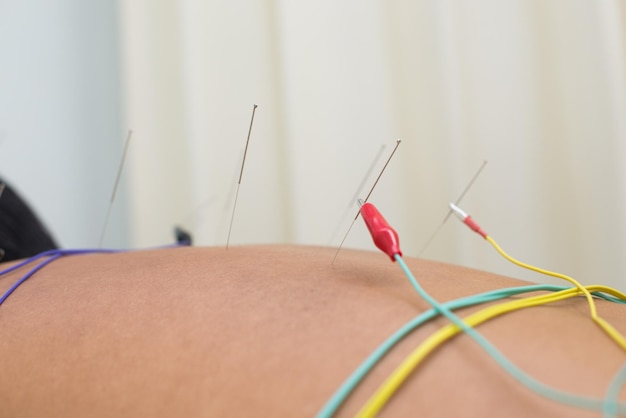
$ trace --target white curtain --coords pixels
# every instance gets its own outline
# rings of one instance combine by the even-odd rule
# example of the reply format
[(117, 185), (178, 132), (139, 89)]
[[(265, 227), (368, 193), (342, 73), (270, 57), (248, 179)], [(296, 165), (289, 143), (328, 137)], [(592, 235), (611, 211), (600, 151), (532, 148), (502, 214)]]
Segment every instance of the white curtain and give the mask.
[[(201, 0), (165, 1), (119, 1), (126, 124), (135, 131), (126, 175), (130, 185), (130, 232), (136, 247), (170, 242), (173, 224), (181, 224), (192, 231), (199, 245), (225, 245), (253, 103), (258, 104), (232, 228), (231, 245), (254, 243), (289, 243), (338, 246), (357, 210), (352, 198), (376, 156), (381, 155), (359, 196), (364, 197), (398, 138), (403, 141), (370, 199), (398, 231), (405, 255), (416, 255), (447, 213), (447, 202), (456, 200), (484, 159), (489, 163), (461, 204), (507, 251), (525, 261), (575, 276), (586, 283), (601, 282), (626, 290), (624, 253), (626, 246), (626, 5), (622, 0), (412, 1), (205, 1)], [(449, 220), (423, 256), (537, 281), (546, 280), (507, 264), (481, 239), (454, 219)], [(344, 246), (374, 249), (360, 219)]]

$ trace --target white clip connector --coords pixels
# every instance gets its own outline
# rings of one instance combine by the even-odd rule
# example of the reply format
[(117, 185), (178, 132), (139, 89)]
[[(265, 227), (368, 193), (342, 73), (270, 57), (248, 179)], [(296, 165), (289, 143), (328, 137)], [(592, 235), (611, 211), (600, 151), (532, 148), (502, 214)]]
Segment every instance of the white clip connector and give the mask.
[(468, 217), (468, 214), (466, 213), (461, 209), (453, 203), (449, 203), (449, 206), (451, 210), (460, 220), (464, 222)]

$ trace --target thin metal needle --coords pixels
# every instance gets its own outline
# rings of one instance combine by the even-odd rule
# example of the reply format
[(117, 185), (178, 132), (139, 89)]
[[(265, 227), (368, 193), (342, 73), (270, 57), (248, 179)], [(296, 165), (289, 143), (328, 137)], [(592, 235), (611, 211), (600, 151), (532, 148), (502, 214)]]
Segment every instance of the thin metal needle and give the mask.
[[(365, 199), (359, 204), (361, 205), (367, 202), (377, 184), (386, 168), (396, 151), (402, 140), (398, 139), (395, 146), (382, 169)], [(332, 260), (331, 265), (333, 265), (342, 247), (358, 217), (360, 213), (360, 207), (355, 217), (354, 218), (342, 240)]]
[[(458, 205), (465, 196), (466, 194), (470, 189), (471, 188), (486, 165), (488, 160), (484, 160), (481, 165), (472, 178), (464, 190), (455, 203), (455, 205)], [(452, 210), (449, 210), (448, 215), (449, 216), (452, 212)]]
[(332, 237), (329, 242), (329, 245), (332, 245), (345, 219), (348, 215), (352, 207), (354, 202), (358, 197), (367, 180), (370, 176), (378, 162), (386, 146), (382, 144), (377, 153), (375, 157), (372, 161), (365, 175), (362, 179), (354, 194), (350, 199), (346, 208), (342, 216), (340, 217), (339, 222), (334, 229)]
[(235, 195), (235, 199), (232, 212), (231, 217), (228, 234), (226, 245), (226, 249), (228, 249), (230, 240), (236, 207), (237, 205), (238, 196), (244, 168), (245, 164), (248, 147), (251, 135), (254, 118), (256, 110), (258, 106), (254, 103), (250, 123), (243, 157), (241, 167), (239, 178)]
[(102, 248), (102, 246), (112, 207), (115, 200), (116, 194), (119, 184), (120, 179), (126, 158), (132, 136), (133, 131), (129, 130), (126, 141), (121, 161), (119, 166), (111, 196), (106, 215), (103, 227), (101, 233), (99, 243), (99, 248)]
[(355, 193), (350, 200), (350, 205), (352, 205), (355, 200), (357, 200), (359, 194), (362, 188), (364, 187), (365, 183), (371, 174), (375, 167), (386, 146), (385, 144), (382, 144), (375, 158), (370, 165), (365, 176), (364, 176)]
[[(367, 203), (368, 200), (377, 184), (386, 168), (396, 151), (402, 140), (398, 139), (395, 146), (386, 162), (378, 176), (375, 182), (370, 190), (363, 203)], [(360, 210), (355, 217), (355, 219), (357, 218), (360, 212)]]
[[(431, 235), (419, 252), (415, 258), (420, 258), (423, 253), (429, 246), (438, 234), (453, 212), (450, 208), (443, 220), (438, 226), (437, 228)], [(466, 187), (458, 198), (455, 202), (455, 205), (458, 205), (465, 196), (479, 176), (486, 165), (488, 160), (484, 160), (481, 165), (472, 178)]]

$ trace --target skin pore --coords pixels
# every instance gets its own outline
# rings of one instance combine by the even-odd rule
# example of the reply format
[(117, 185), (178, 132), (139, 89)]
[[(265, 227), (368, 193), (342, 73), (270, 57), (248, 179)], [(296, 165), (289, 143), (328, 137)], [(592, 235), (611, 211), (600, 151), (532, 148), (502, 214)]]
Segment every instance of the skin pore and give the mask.
[[(398, 266), (380, 252), (344, 250), (331, 266), (335, 248), (269, 245), (222, 248), (189, 247), (67, 257), (50, 264), (27, 281), (0, 307), (0, 355), (4, 360), (0, 391), (3, 416), (92, 417), (131, 417), (314, 416), (331, 394), (371, 351), (402, 325), (430, 307), (419, 298)], [(565, 391), (602, 399), (614, 374), (626, 360), (626, 354), (589, 319), (588, 307), (583, 297), (507, 314), (477, 327), (505, 355), (536, 379)], [(424, 362), (381, 412), (382, 417), (424, 416), (597, 417), (602, 413), (575, 409), (536, 396), (507, 375), (468, 337), (460, 336), (447, 343)], [(404, 258), (414, 274), (428, 292), (441, 302), (485, 291), (527, 284), (521, 281), (448, 264)], [(413, 348), (448, 321), (439, 318), (424, 325), (390, 352), (341, 408), (337, 416), (353, 416), (374, 391)], [(597, 300), (599, 313), (626, 335), (626, 307)], [(28, 270), (23, 269), (0, 278), (0, 290), (5, 291)], [(483, 306), (457, 311), (462, 317)]]

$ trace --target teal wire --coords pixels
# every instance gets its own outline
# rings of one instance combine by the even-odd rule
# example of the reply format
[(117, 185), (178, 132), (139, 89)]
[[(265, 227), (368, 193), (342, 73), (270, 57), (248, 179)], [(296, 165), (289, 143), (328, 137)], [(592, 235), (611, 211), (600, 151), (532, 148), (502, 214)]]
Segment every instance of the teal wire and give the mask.
[[(610, 295), (604, 295), (603, 298), (604, 299), (610, 302), (612, 302), (626, 305), (626, 301)], [(592, 292), (592, 294), (596, 294), (594, 293)]]
[[(403, 339), (414, 330), (428, 321), (439, 316), (439, 312), (433, 308), (421, 314), (403, 326), (392, 335), (369, 355), (342, 384), (328, 400), (316, 415), (317, 418), (331, 418), (360, 383), (386, 354)], [(525, 293), (540, 291), (558, 291), (567, 289), (567, 287), (547, 284), (525, 286), (501, 289), (458, 299), (442, 304), (452, 310), (473, 306)], [(626, 304), (626, 301), (596, 291), (595, 295), (612, 302)]]
[(614, 377), (608, 388), (604, 406), (604, 418), (616, 418), (617, 414), (618, 398), (624, 384), (626, 384), (626, 364), (624, 364)]
[[(413, 319), (398, 330), (384, 342), (350, 375), (325, 404), (315, 417), (320, 418), (328, 418), (332, 417), (355, 388), (384, 356), (398, 343), (411, 332), (428, 321), (439, 316), (439, 312), (434, 309), (430, 309)], [(458, 309), (472, 306), (524, 293), (538, 291), (556, 291), (565, 289), (565, 286), (547, 285), (532, 285), (526, 286), (502, 289), (462, 298), (447, 302), (443, 304), (450, 309)]]
[[(571, 394), (548, 386), (536, 380), (521, 370), (507, 358), (494, 346), (473, 328), (468, 325), (446, 307), (442, 305), (429, 295), (419, 284), (400, 255), (396, 254), (395, 259), (398, 263), (413, 286), (423, 299), (478, 343), (503, 369), (519, 382), (532, 391), (544, 397), (563, 404), (576, 408), (595, 410), (602, 411), (605, 403), (603, 399), (589, 398)], [(626, 413), (626, 404), (615, 404), (620, 413)]]

